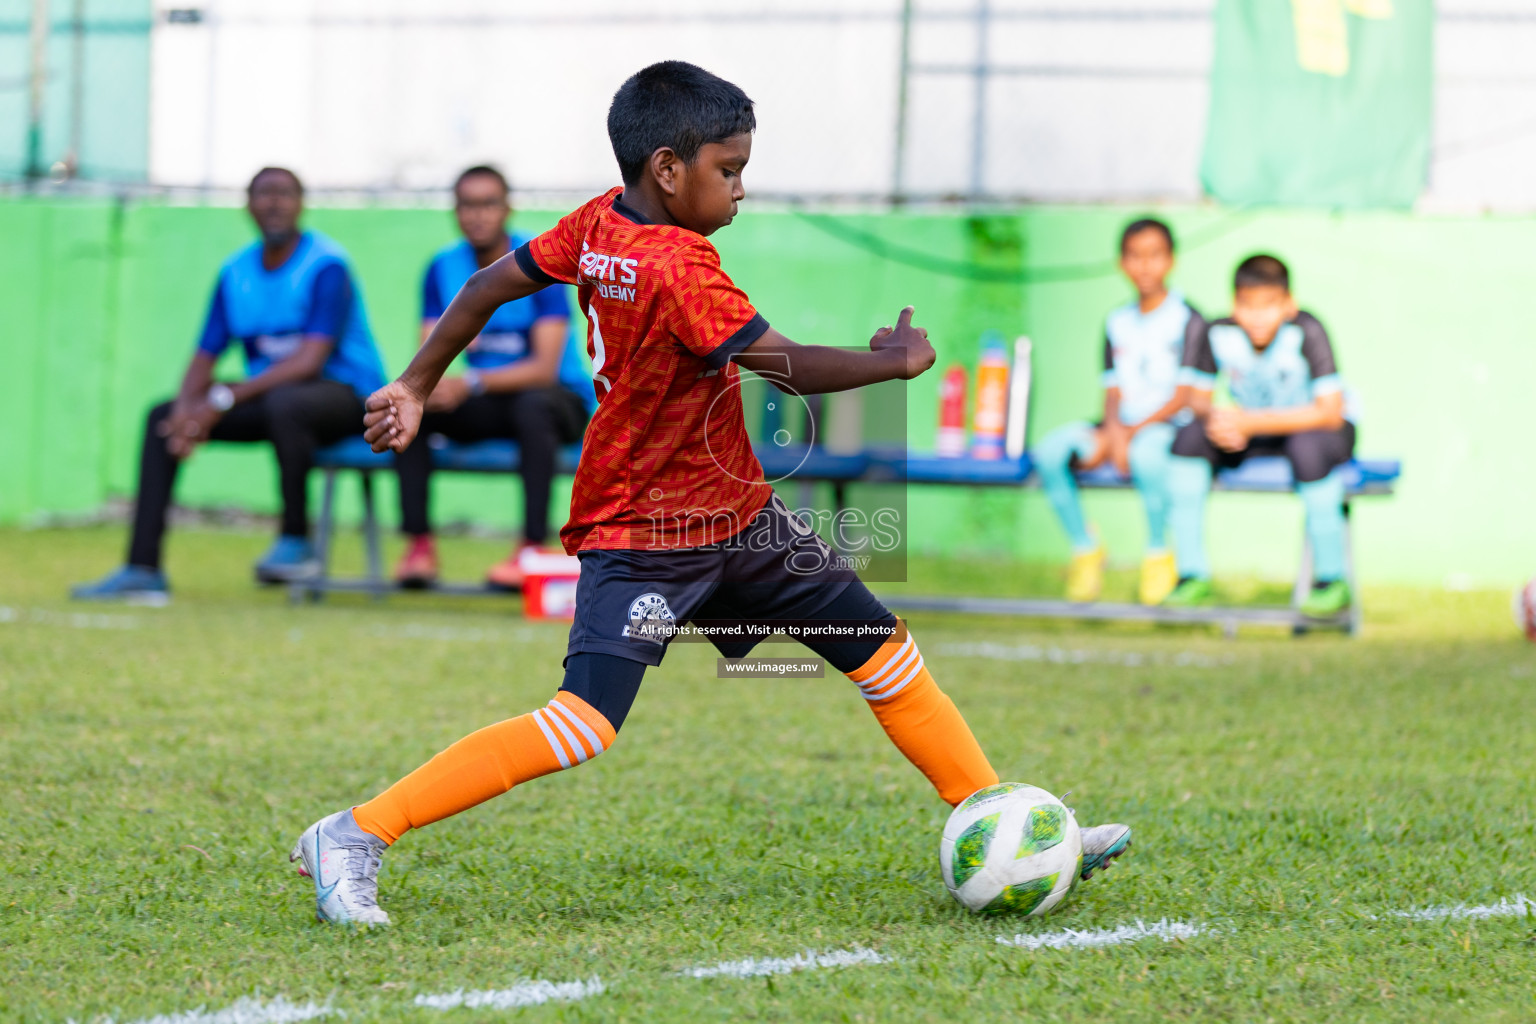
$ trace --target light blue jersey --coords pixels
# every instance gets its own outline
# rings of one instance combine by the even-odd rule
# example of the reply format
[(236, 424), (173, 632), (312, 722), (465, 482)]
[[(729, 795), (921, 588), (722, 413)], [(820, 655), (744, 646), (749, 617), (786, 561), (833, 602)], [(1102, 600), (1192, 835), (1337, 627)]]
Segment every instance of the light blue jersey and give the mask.
[(297, 352), (306, 334), (331, 338), (334, 345), (320, 376), (349, 385), (359, 396), (365, 397), (385, 384), (385, 374), (345, 252), (335, 242), (316, 232), (304, 231), (293, 254), (278, 268), (267, 271), (262, 262), (262, 243), (258, 241), (236, 253), (222, 266), (198, 349), (217, 358), (233, 339), (243, 346), (248, 376), (255, 376)]
[(1214, 389), (1218, 374), (1225, 377), (1234, 402), (1241, 408), (1256, 410), (1290, 409), (1311, 405), (1320, 396), (1342, 392), (1345, 396), (1345, 419), (1358, 424), (1358, 403), (1339, 375), (1331, 343), (1322, 324), (1311, 314), (1303, 311), (1280, 327), (1272, 341), (1263, 349), (1256, 349), (1245, 330), (1229, 317), (1211, 322), (1199, 344), (1190, 351), (1180, 372), (1181, 381), (1206, 392)]
[[(469, 365), (478, 370), (500, 368), (531, 356), (530, 334), (533, 324), (547, 317), (561, 317), (570, 320), (570, 288), (553, 286), (498, 307), (482, 331), (464, 352)], [(474, 250), (467, 241), (462, 240), (439, 251), (429, 265), (423, 280), (422, 320), (434, 320), (441, 317), (447, 306), (479, 267)], [(585, 345), (584, 329), (581, 338), (570, 328), (558, 375), (559, 383), (582, 398), (589, 414), (595, 410), (597, 404), (594, 386), (581, 357), (581, 348)], [(509, 244), (514, 250), (528, 241), (527, 236), (508, 234)]]
[[(1203, 333), (1205, 322), (1178, 291), (1170, 291), (1159, 305), (1150, 312), (1142, 312), (1136, 300), (1114, 310), (1106, 320), (1104, 387), (1120, 389), (1119, 417), (1124, 425), (1131, 426), (1141, 423), (1171, 400), (1179, 384), (1180, 369), (1189, 348)], [(1176, 420), (1183, 423), (1189, 416), (1185, 410)]]

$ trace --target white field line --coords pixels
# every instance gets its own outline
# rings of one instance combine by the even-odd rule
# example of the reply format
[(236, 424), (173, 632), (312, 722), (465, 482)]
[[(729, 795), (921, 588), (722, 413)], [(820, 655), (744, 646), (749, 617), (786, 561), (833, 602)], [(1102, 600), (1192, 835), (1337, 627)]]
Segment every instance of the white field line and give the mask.
[(133, 616), (84, 612), (64, 613), (38, 608), (23, 608), (0, 606), (0, 624), (10, 624), (23, 622), (83, 629), (131, 630), (139, 627), (139, 620)]
[(553, 1001), (576, 1001), (603, 993), (606, 989), (600, 979), (594, 976), (586, 980), (557, 983), (544, 980), (535, 980), (518, 984), (506, 989), (466, 991), (461, 989), (451, 993), (437, 994), (419, 994), (414, 999), (414, 1005), (440, 1010), (448, 1010), (461, 1007), (468, 1008), (512, 1009), (538, 1005)]
[[(333, 1015), (345, 1015), (326, 1004), (307, 1003), (299, 1004), (290, 1003), (282, 995), (265, 1002), (255, 997), (244, 997), (227, 1007), (211, 1012), (202, 1007), (180, 1013), (156, 1015), (133, 1022), (133, 1024), (289, 1024)], [(105, 1024), (114, 1024), (113, 1018), (108, 1017)], [(69, 1024), (76, 1024), (71, 1017)]]
[(1536, 915), (1536, 902), (1522, 895), (1517, 895), (1512, 899), (1501, 899), (1495, 904), (1476, 906), (1461, 904), (1452, 906), (1432, 907), (1409, 911), (1395, 911), (1389, 916), (1417, 920), (1468, 919)]
[(783, 958), (752, 958), (684, 968), (676, 972), (679, 976), (698, 978), (725, 977), (745, 978), (784, 974), (803, 970), (892, 963), (894, 959), (864, 947), (856, 947), (851, 950), (835, 950), (824, 952), (807, 951)]
[(1134, 668), (1156, 666), (1213, 668), (1233, 663), (1232, 657), (1213, 657), (1186, 652), (1170, 655), (1160, 653), (1129, 651), (1103, 651), (1040, 646), (1029, 644), (1002, 644), (986, 642), (970, 643), (947, 643), (935, 645), (931, 651), (936, 654), (1004, 661), (1031, 662), (1046, 662), (1056, 664), (1108, 664)]
[(360, 631), (371, 636), (388, 639), (410, 639), (444, 641), (453, 643), (472, 642), (504, 642), (535, 638), (540, 635), (532, 630), (515, 627), (497, 628), (468, 627), (449, 625), (438, 625), (417, 622), (363, 627)]
[(1028, 949), (1092, 948), (1138, 941), (1149, 938), (1156, 938), (1168, 941), (1190, 939), (1210, 930), (1204, 927), (1165, 919), (1151, 924), (1141, 922), (1112, 929), (1093, 931), (1066, 930), (1034, 934), (1017, 934), (1010, 938), (1000, 936), (996, 940), (999, 944)]

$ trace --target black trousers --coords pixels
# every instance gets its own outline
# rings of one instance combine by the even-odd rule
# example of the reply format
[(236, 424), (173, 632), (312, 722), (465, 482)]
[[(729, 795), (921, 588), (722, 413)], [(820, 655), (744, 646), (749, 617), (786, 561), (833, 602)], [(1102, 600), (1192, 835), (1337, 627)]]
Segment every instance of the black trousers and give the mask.
[[(308, 528), (306, 481), (316, 448), (362, 431), (363, 402), (347, 384), (321, 379), (280, 386), (231, 409), (212, 429), (210, 440), (238, 442), (272, 442), (277, 457), (282, 505), (282, 534), (290, 536), (307, 536)], [(173, 403), (166, 402), (152, 408), (148, 414), (142, 446), (139, 484), (127, 563), (157, 569), (161, 564), (163, 538), (179, 460), (170, 454), (158, 428), (169, 417)]]
[(425, 414), (416, 441), (396, 459), (400, 485), (403, 533), (420, 536), (432, 532), (429, 508), (430, 478), (433, 470), (429, 441), (431, 435), (440, 435), (454, 441), (468, 442), (492, 439), (509, 439), (519, 442), (523, 488), (523, 536), (528, 543), (541, 544), (548, 538), (550, 496), (559, 447), (580, 439), (588, 417), (581, 399), (568, 389), (558, 386), (472, 396), (452, 411)]
[(1347, 420), (1341, 429), (1309, 431), (1288, 435), (1252, 437), (1248, 447), (1238, 452), (1228, 452), (1217, 448), (1208, 438), (1201, 423), (1197, 420), (1182, 427), (1176, 435), (1172, 447), (1172, 455), (1207, 459), (1215, 469), (1234, 468), (1253, 455), (1284, 455), (1291, 464), (1296, 483), (1309, 483), (1324, 479), (1335, 468), (1352, 458), (1357, 428)]

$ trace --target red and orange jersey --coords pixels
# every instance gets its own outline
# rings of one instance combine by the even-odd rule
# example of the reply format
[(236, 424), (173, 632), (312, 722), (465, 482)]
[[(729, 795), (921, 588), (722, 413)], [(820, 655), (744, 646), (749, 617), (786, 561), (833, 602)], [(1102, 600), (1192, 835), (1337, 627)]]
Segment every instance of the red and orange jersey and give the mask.
[(769, 325), (722, 270), (717, 250), (703, 236), (681, 227), (651, 223), (620, 201), (617, 187), (566, 216), (556, 226), (515, 251), (519, 267), (537, 282), (577, 284), (580, 307), (588, 320), (588, 346), (599, 405), (587, 429), (581, 462), (574, 482), (570, 519), (560, 534), (566, 550), (603, 549), (665, 550), (723, 541), (745, 527), (771, 496), (745, 427), (738, 369), (730, 358), (766, 333)]

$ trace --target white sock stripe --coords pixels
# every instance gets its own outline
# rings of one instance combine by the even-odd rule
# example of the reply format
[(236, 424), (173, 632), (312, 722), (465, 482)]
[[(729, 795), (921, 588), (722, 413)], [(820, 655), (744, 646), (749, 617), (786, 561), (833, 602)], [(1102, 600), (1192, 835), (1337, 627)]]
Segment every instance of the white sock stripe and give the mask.
[(606, 749), (598, 734), (573, 711), (558, 700), (551, 700), (549, 707), (576, 728), (588, 742), (591, 756), (596, 756)]
[(588, 751), (559, 715), (553, 713), (547, 709), (540, 709), (540, 713), (546, 716), (555, 727), (568, 742), (576, 758), (576, 763), (584, 763), (588, 758)]
[(915, 645), (910, 635), (907, 640), (902, 644), (882, 668), (869, 678), (857, 684), (862, 688), (866, 688), (877, 685), (881, 680), (887, 678), (904, 661), (910, 657)]
[(883, 691), (878, 693), (863, 690), (865, 698), (872, 701), (888, 699), (903, 689), (919, 675), (924, 669), (923, 659), (919, 658), (917, 663), (905, 676)]
[(903, 657), (893, 660), (886, 670), (860, 684), (860, 688), (866, 692), (877, 690), (888, 684), (892, 680), (898, 678), (908, 670), (914, 660), (921, 661), (921, 656), (914, 644), (908, 653)]
[(543, 733), (556, 756), (562, 768), (570, 768), (571, 764), (556, 736), (543, 717), (544, 709), (539, 709), (532, 712), (532, 717)]

